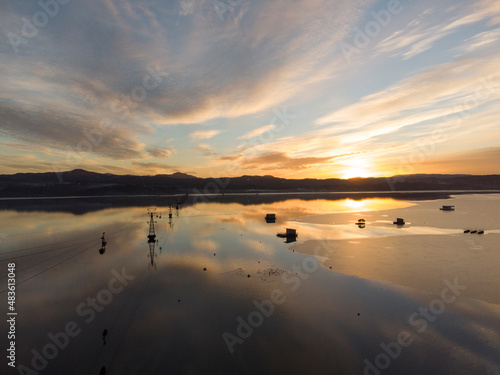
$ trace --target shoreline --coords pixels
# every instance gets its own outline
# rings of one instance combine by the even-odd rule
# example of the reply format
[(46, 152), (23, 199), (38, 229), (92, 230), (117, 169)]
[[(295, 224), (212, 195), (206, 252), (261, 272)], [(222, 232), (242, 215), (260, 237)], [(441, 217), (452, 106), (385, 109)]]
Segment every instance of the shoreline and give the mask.
[(169, 197), (181, 197), (187, 194), (191, 197), (209, 197), (254, 196), (271, 196), (276, 195), (301, 196), (299, 195), (310, 196), (314, 195), (323, 196), (337, 196), (347, 198), (351, 196), (355, 196), (359, 197), (364, 195), (372, 197), (379, 197), (380, 194), (384, 197), (419, 194), (439, 195), (436, 199), (443, 199), (442, 195), (480, 194), (499, 194), (500, 190), (416, 190), (394, 191), (390, 190), (386, 191), (341, 191), (337, 192), (313, 191), (275, 191), (247, 190), (249, 191), (239, 192), (210, 193), (204, 194), (197, 193), (189, 194), (189, 193), (161, 194), (126, 194), (96, 195), (50, 196), (51, 195), (41, 196), (27, 196), (5, 197), (0, 197), (0, 201), (19, 200), (38, 200), (61, 199), (81, 199), (104, 198), (147, 198), (156, 197), (160, 198)]

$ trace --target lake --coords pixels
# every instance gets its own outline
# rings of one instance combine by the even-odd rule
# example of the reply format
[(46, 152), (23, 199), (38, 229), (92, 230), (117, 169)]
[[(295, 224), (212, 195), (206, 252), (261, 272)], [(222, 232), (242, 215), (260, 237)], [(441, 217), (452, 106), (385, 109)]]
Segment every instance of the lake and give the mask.
[[(7, 312), (8, 264), (15, 263), (15, 362), (17, 370), (2, 364), (8, 374), (398, 374), (500, 374), (500, 218), (500, 194), (459, 194), (444, 200), (444, 194), (402, 194), (316, 195), (312, 194), (193, 196), (177, 205), (182, 196), (163, 196), (0, 200), (0, 239), (2, 310)], [(278, 238), (288, 227), (297, 230), (298, 237)], [(11, 343), (4, 334), (0, 346), (6, 352)], [(276, 214), (276, 222), (267, 223), (264, 219), (267, 213)], [(455, 211), (440, 211), (442, 205), (455, 205)], [(155, 237), (148, 238), (152, 216)], [(3, 318), (2, 332), (8, 332), (10, 325)], [(405, 226), (392, 224), (398, 218), (404, 218)], [(463, 232), (484, 230), (484, 234)]]

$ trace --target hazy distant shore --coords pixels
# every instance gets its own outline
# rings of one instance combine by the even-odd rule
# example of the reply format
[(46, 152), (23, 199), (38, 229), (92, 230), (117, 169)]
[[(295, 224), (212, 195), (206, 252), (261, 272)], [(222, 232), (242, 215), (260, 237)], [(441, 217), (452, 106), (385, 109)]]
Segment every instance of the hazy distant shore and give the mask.
[[(187, 199), (183, 202), (182, 206), (190, 206), (194, 204), (206, 202), (221, 203), (238, 203), (244, 205), (268, 204), (285, 201), (291, 199), (297, 199), (312, 201), (320, 199), (331, 200), (340, 200), (345, 199), (360, 200), (368, 198), (390, 198), (398, 200), (411, 200), (416, 201), (429, 200), (448, 199), (451, 195), (500, 193), (500, 190), (493, 191), (479, 190), (463, 190), (459, 191), (425, 191), (403, 192), (386, 191), (376, 192), (261, 192), (245, 192), (218, 194), (190, 194)], [(95, 196), (31, 197), (0, 197), (0, 210), (13, 210), (29, 212), (35, 211), (52, 212), (70, 212), (76, 214), (81, 214), (111, 208), (126, 207), (175, 206), (179, 200), (186, 196), (181, 194), (168, 194), (164, 195), (117, 195)]]

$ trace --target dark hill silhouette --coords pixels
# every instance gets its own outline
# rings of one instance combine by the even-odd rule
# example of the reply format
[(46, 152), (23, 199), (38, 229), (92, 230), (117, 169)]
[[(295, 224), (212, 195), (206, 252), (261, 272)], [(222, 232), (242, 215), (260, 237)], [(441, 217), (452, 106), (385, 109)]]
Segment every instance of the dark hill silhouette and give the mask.
[(9, 175), (0, 175), (0, 197), (78, 196), (117, 195), (140, 195), (177, 194), (239, 192), (248, 191), (253, 192), (278, 191), (307, 192), (350, 192), (391, 191), (403, 192), (412, 191), (494, 190), (500, 190), (500, 175), (444, 175), (434, 174), (430, 175), (420, 174), (377, 178), (327, 179), (288, 179), (269, 176), (246, 176), (227, 178), (201, 178), (180, 172), (150, 176), (104, 174), (78, 169), (57, 174), (52, 172), (40, 173), (20, 173)]

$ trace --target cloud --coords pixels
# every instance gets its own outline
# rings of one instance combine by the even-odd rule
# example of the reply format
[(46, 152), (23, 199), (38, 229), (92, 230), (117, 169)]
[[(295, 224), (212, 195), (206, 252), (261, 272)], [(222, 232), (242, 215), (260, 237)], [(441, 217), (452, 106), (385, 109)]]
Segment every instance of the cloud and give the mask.
[(210, 145), (206, 144), (200, 144), (196, 146), (191, 149), (202, 153), (203, 156), (217, 156), (217, 154), (213, 148)]
[(131, 164), (137, 167), (139, 167), (142, 173), (140, 174), (144, 174), (144, 172), (150, 173), (152, 172), (157, 174), (160, 173), (170, 172), (168, 173), (179, 171), (178, 167), (165, 164), (156, 162), (143, 162), (133, 161)]
[[(358, 134), (363, 134), (369, 137), (399, 129), (403, 127), (417, 124), (421, 122), (442, 117), (446, 114), (460, 111), (459, 106), (467, 104), (469, 112), (470, 107), (492, 102), (500, 96), (498, 89), (500, 77), (495, 67), (500, 61), (500, 54), (492, 53), (487, 56), (463, 59), (440, 65), (427, 71), (401, 81), (384, 90), (369, 95), (354, 104), (346, 106), (316, 120), (316, 125), (336, 124), (340, 124), (340, 129), (355, 129)], [(335, 133), (335, 125), (329, 129)]]
[(276, 128), (276, 126), (272, 124), (270, 125), (263, 126), (259, 128), (258, 128), (246, 133), (238, 138), (239, 139), (250, 139), (256, 137), (269, 131), (271, 131)]
[(500, 29), (495, 29), (487, 31), (481, 32), (468, 39), (463, 42), (463, 44), (456, 48), (461, 53), (470, 53), (474, 51), (488, 47), (491, 47), (491, 44), (499, 42), (500, 38)]
[(240, 159), (243, 155), (241, 154), (237, 154), (239, 155), (227, 155), (221, 156), (220, 155), (219, 160), (224, 161), (234, 161)]
[(268, 152), (252, 157), (246, 158), (240, 162), (242, 166), (249, 168), (256, 168), (264, 170), (283, 170), (281, 169), (299, 170), (307, 168), (313, 165), (326, 163), (332, 158), (328, 157), (312, 157), (292, 158), (282, 152)]
[(80, 153), (92, 153), (118, 160), (138, 158), (142, 158), (146, 155), (141, 151), (145, 144), (134, 140), (133, 132), (113, 126), (114, 124), (104, 126), (98, 119), (89, 116), (76, 113), (62, 113), (56, 108), (39, 108), (33, 109), (19, 108), (13, 105), (5, 104), (0, 104), (0, 115), (2, 119), (0, 126), (4, 134), (39, 148), (40, 146)]
[[(376, 48), (378, 53), (399, 53), (404, 61), (416, 56), (432, 48), (436, 42), (456, 32), (465, 26), (475, 24), (485, 20), (490, 20), (496, 23), (500, 17), (500, 7), (493, 2), (487, 1), (482, 2), (469, 4), (456, 8), (454, 14), (448, 15), (448, 18), (443, 23), (442, 18), (447, 16), (447, 12), (435, 12), (425, 11), (413, 21), (408, 23), (406, 27), (402, 30), (395, 31), (394, 33), (377, 44)], [(439, 22), (436, 20), (439, 16)]]
[(221, 133), (221, 130), (200, 130), (202, 131), (197, 131), (193, 132), (189, 135), (192, 140), (196, 140), (209, 139)]
[(195, 2), (194, 0), (180, 0), (180, 9), (179, 14), (182, 16), (186, 16), (190, 15), (194, 12), (196, 3)]
[[(57, 66), (69, 67), (68, 77), (74, 77), (75, 72), (80, 80), (73, 88), (90, 85), (91, 76), (93, 88), (100, 91), (96, 94), (108, 96), (131, 95), (132, 90), (141, 83), (148, 67), (159, 65), (165, 74), (159, 88), (147, 92), (147, 98), (139, 103), (142, 111), (159, 124), (196, 123), (219, 117), (236, 117), (261, 111), (276, 105), (300, 92), (309, 84), (327, 77), (324, 63), (335, 49), (335, 44), (362, 15), (367, 5), (367, 1), (295, 1), (292, 7), (287, 1), (261, 2), (244, 2), (226, 14), (225, 18), (245, 15), (239, 21), (235, 18), (221, 23), (211, 0), (194, 2), (188, 0), (162, 5), (129, 1), (109, 1), (85, 6), (75, 3), (65, 9), (65, 17), (54, 17), (45, 35), (30, 41), (29, 46), (40, 52), (40, 56), (58, 56)], [(174, 5), (184, 17), (173, 23), (172, 14)], [(38, 61), (45, 66), (52, 62), (45, 57)]]
[(174, 151), (175, 153), (175, 149), (171, 148), (151, 147), (147, 148), (146, 147), (146, 152), (151, 156), (156, 158), (160, 158), (169, 157)]

